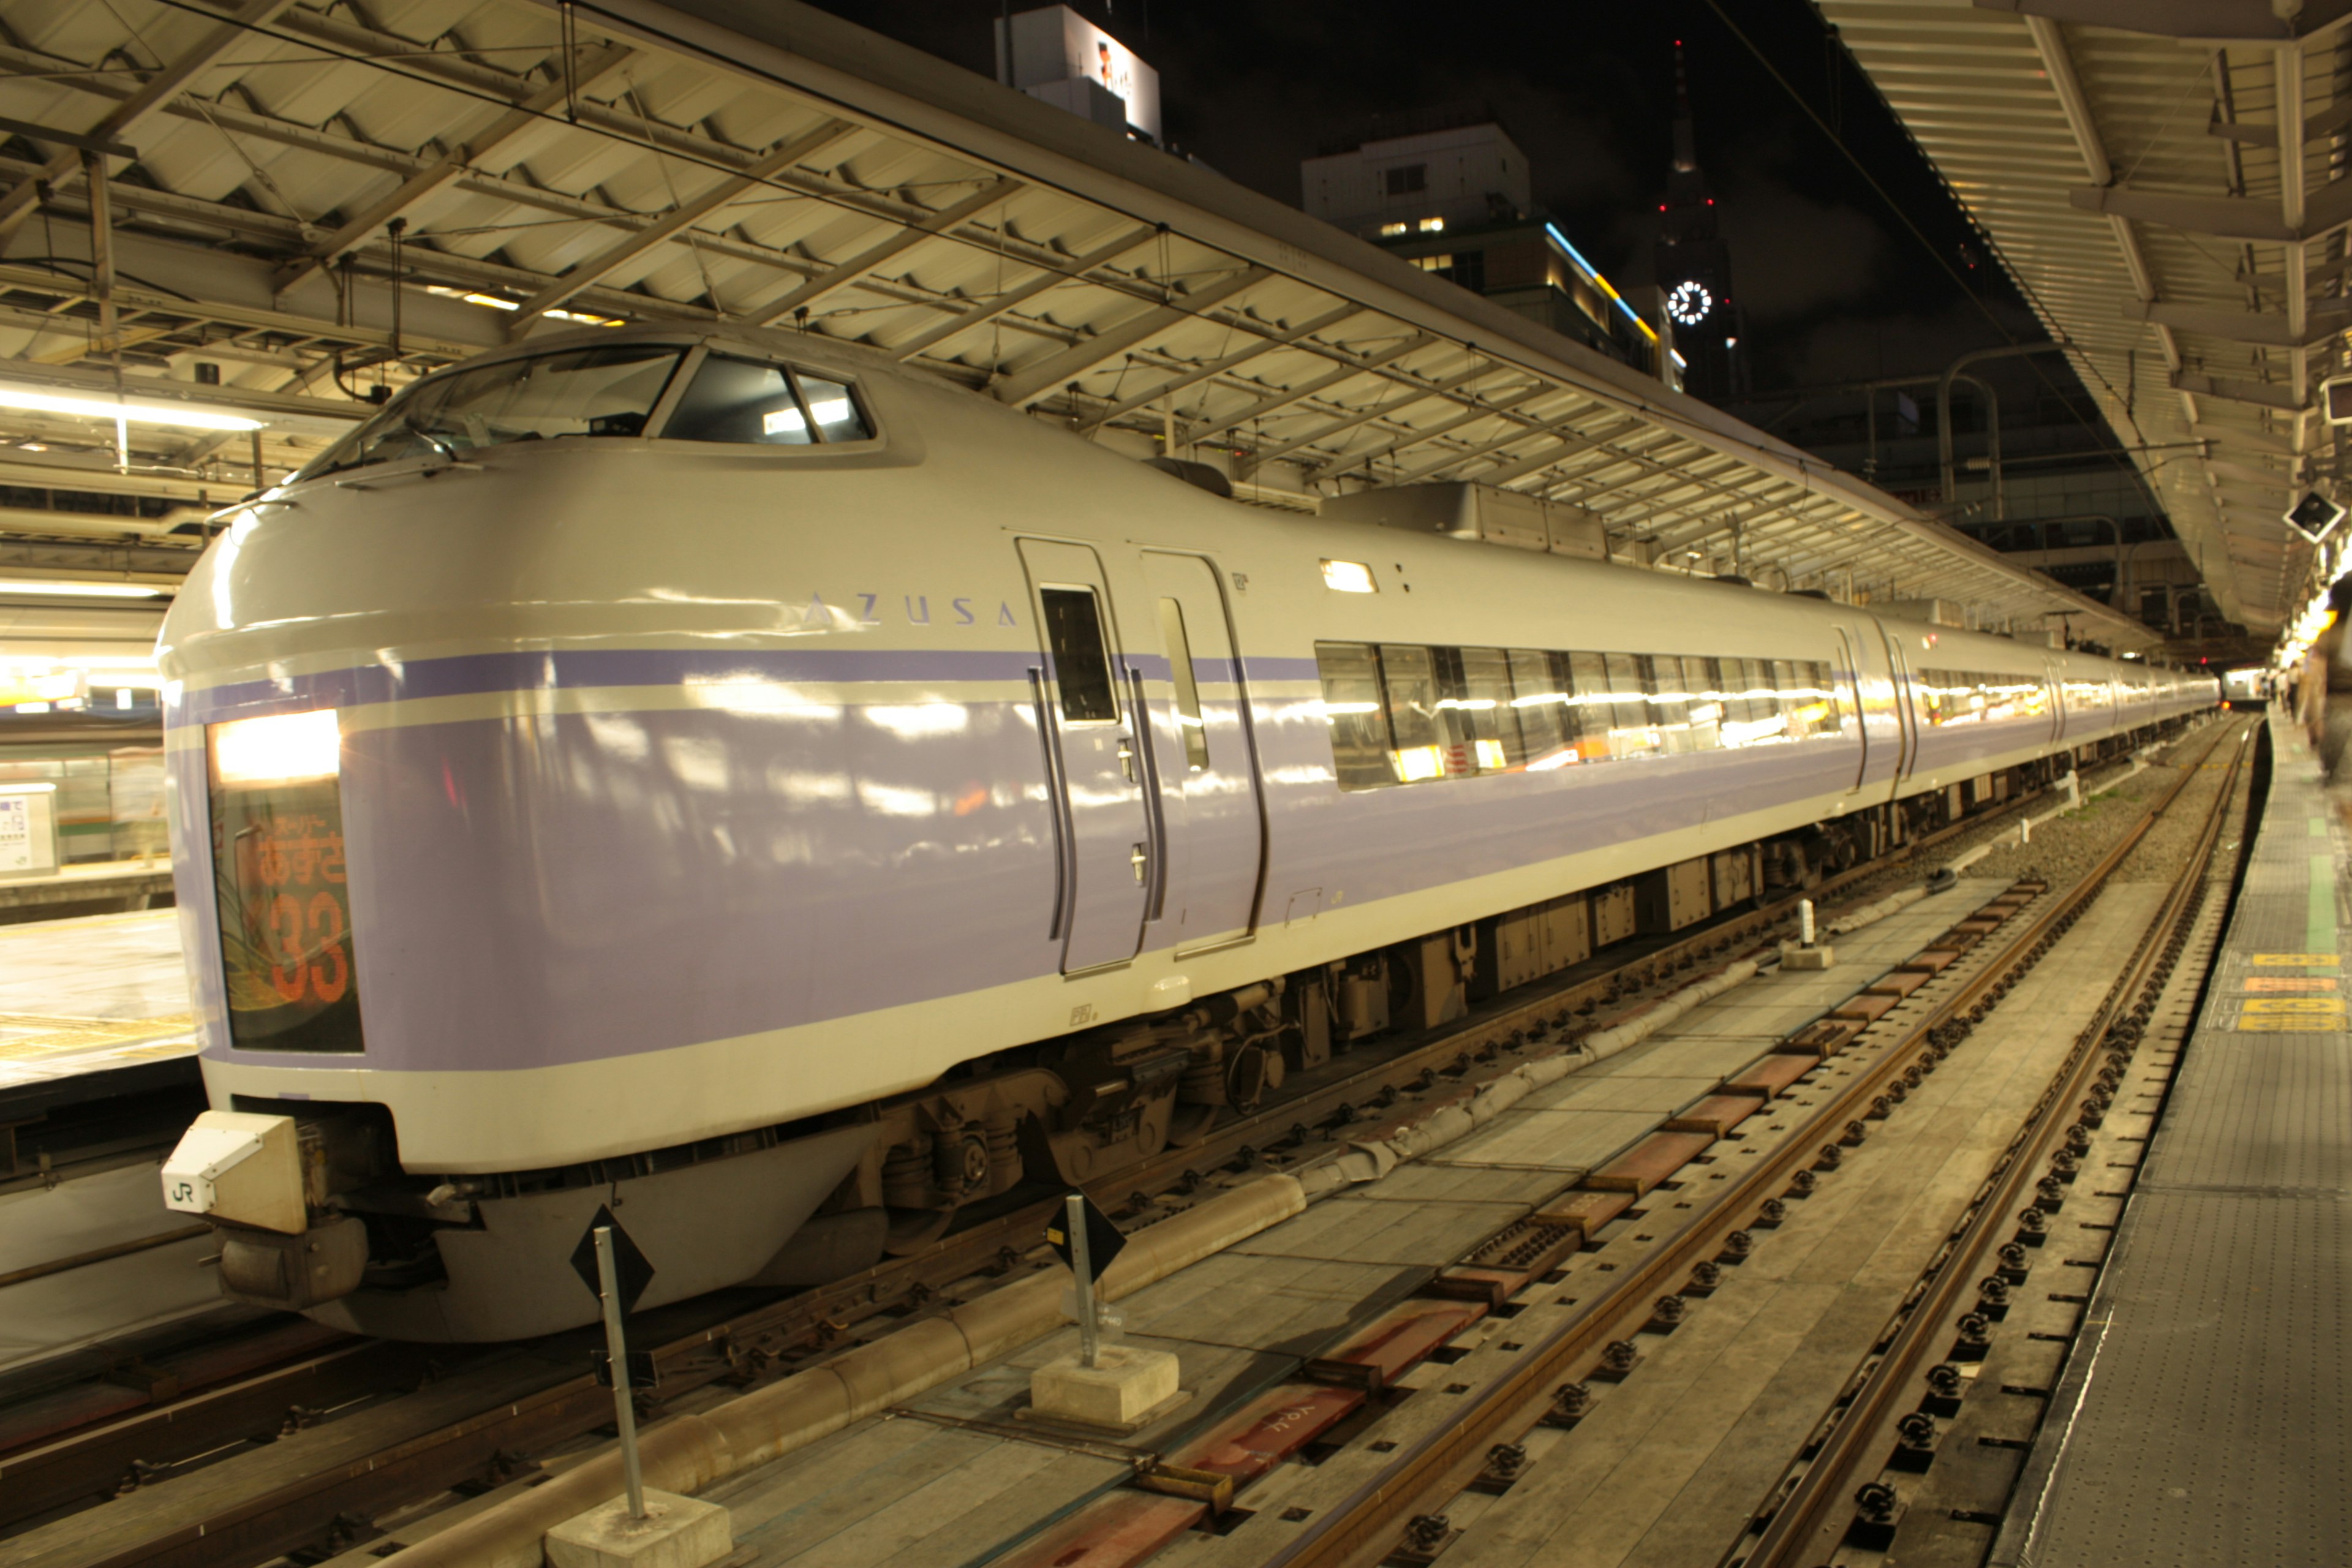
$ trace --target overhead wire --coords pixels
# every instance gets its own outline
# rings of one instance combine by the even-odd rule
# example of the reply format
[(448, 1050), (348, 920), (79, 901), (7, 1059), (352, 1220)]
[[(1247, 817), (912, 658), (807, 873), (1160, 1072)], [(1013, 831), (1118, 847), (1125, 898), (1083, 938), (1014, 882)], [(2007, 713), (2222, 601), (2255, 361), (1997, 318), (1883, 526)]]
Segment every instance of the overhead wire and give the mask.
[[(1822, 133), (1828, 139), (1909, 233), (2010, 346), (2019, 346), (2022, 342), (1914, 219), (1910, 212), (1894, 197), (1837, 130), (1833, 129), (1749, 35), (1733, 19), (1720, 0), (1706, 0), (1712, 12)], [(1999, 257), (2011, 281), (2046, 322), (2057, 318), (1982, 228), (1914, 138), (1910, 142), (1990, 254)], [(2053, 335), (2050, 341), (2092, 374), (2119, 404), (2130, 401), (2114, 386), (2088, 353), (2067, 337)], [(2103, 432), (2081, 414), (2039, 364), (2025, 367), (2052, 393), (2077, 424), (2095, 438)], [(2116, 449), (2106, 454), (2120, 468), (2146, 479), (2126, 454)], [(1909, 138), (1909, 132), (1891, 105), (1878, 93), (1880, 105)], [(1841, 38), (1837, 40), (1842, 58), (1853, 58)]]

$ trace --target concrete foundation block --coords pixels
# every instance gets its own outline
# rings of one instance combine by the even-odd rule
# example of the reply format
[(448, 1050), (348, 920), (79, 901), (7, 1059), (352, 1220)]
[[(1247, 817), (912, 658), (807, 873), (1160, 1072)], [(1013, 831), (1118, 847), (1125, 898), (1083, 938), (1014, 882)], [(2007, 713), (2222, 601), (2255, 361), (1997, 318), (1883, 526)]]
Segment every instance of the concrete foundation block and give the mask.
[(1179, 1359), (1170, 1352), (1122, 1345), (1103, 1346), (1098, 1366), (1087, 1367), (1078, 1355), (1064, 1356), (1034, 1371), (1032, 1379), (1032, 1405), (1039, 1415), (1103, 1427), (1127, 1427), (1177, 1395), (1179, 1389)]
[(704, 1568), (730, 1555), (734, 1546), (729, 1510), (716, 1504), (649, 1489), (644, 1492), (646, 1518), (632, 1520), (625, 1497), (616, 1497), (548, 1531), (544, 1542), (547, 1560), (556, 1568)]
[(1834, 966), (1836, 960), (1833, 948), (1823, 944), (1811, 948), (1790, 945), (1782, 948), (1782, 968), (1791, 971), (1825, 971)]

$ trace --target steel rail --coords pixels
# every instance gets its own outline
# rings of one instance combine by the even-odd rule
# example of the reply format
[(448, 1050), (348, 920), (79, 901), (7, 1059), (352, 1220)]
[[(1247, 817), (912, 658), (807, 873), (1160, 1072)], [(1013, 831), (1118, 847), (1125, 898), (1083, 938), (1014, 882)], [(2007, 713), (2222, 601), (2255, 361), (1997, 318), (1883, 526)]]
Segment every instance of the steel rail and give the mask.
[[(1116, 1206), (1132, 1194), (1148, 1212), (1165, 1193), (1189, 1191), (1201, 1175), (1239, 1162), (1265, 1163), (1276, 1145), (1307, 1142), (1317, 1127), (1337, 1128), (1368, 1102), (1456, 1079), (1475, 1083), (1474, 1064), (1494, 1060), (1498, 1075), (1529, 1037), (1766, 934), (1794, 918), (1801, 899), (1821, 899), (1887, 873), (1958, 835), (1998, 822), (2050, 792), (2042, 789), (1926, 834), (1803, 890), (1635, 953), (1590, 976), (1532, 985), (1427, 1039), (1392, 1044), (1386, 1054), (1213, 1130), (1201, 1143), (1165, 1152), (1085, 1184)], [(220, 1513), (201, 1527), (151, 1542), (165, 1561), (195, 1568), (218, 1568), (308, 1544), (345, 1521), (438, 1491), (529, 1452), (576, 1436), (609, 1419), (609, 1393), (584, 1371), (434, 1432), (408, 1437), (362, 1461), (327, 1468), (257, 1498), (224, 1499)], [(888, 1259), (845, 1279), (727, 1314), (721, 1321), (667, 1339), (651, 1349), (657, 1377), (649, 1409), (719, 1381), (751, 1386), (838, 1348), (856, 1323), (890, 1312), (909, 1315), (962, 1281), (1018, 1272), (1060, 1198), (1024, 1205), (944, 1237), (920, 1255)], [(145, 1447), (167, 1439), (197, 1454), (252, 1435), (234, 1427), (273, 1405), (272, 1376), (287, 1379), (279, 1411), (301, 1403), (323, 1351), (299, 1363), (241, 1379), (232, 1399), (163, 1404), (0, 1459), (0, 1470), (74, 1479), (116, 1475), (133, 1486)], [(177, 1412), (219, 1416), (176, 1423)], [(43, 1500), (52, 1509), (70, 1502), (70, 1495)], [(354, 1338), (344, 1350), (384, 1343)]]
[[(2158, 803), (2075, 884), (2049, 901), (1999, 953), (1879, 1055), (1873, 1064), (1818, 1103), (1805, 1131), (1786, 1140), (1697, 1212), (1685, 1232), (1621, 1274), (1576, 1317), (1528, 1345), (1510, 1373), (1465, 1398), (1454, 1418), (1406, 1446), (1267, 1560), (1266, 1568), (1335, 1568), (1377, 1562), (1393, 1551), (1401, 1526), (1431, 1498), (1458, 1491), (1485, 1466), (1488, 1446), (1532, 1422), (1554, 1385), (1598, 1357), (1602, 1346), (1646, 1322), (1658, 1295), (1674, 1291), (1696, 1263), (1715, 1258), (1747, 1211), (1819, 1160), (1818, 1130), (1856, 1121), (1887, 1082), (1918, 1061), (1914, 1048), (1928, 1044), (1930, 1063), (1943, 1053), (1929, 1041), (1934, 1031), (1969, 1013), (1979, 1017), (2007, 991), (2019, 966), (2046, 952), (2084, 910), (2198, 770), (2189, 766)], [(2224, 738), (2218, 734), (2198, 759), (2200, 766)]]
[[(1822, 1445), (1802, 1471), (1775, 1487), (1769, 1521), (1749, 1547), (1734, 1549), (1724, 1560), (1736, 1568), (1790, 1568), (1834, 1556), (1853, 1514), (1853, 1489), (1885, 1468), (1868, 1464), (1871, 1456), (1892, 1449), (1892, 1425), (1925, 1394), (1925, 1373), (1932, 1351), (1962, 1311), (1989, 1254), (2002, 1237), (2001, 1223), (2028, 1193), (2044, 1157), (2062, 1136), (2065, 1118), (2052, 1112), (2073, 1103), (2092, 1079), (2107, 1030), (2155, 973), (2172, 933), (2193, 913), (2236, 790), (2252, 731), (2242, 736), (2198, 841), (2116, 983), (2057, 1070), (1945, 1248), (1940, 1249), (1925, 1295), (1906, 1301), (1897, 1324), (1841, 1394), (1843, 1406), (1814, 1436)], [(2143, 832), (2160, 817), (2192, 775), (2186, 771), (2169, 796), (2140, 825)]]

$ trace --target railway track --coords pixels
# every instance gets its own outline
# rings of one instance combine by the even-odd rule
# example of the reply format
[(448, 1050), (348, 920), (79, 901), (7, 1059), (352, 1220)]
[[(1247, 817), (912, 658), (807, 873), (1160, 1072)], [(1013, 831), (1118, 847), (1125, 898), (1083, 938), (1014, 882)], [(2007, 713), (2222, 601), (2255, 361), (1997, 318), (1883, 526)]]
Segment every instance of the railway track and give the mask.
[[(2047, 1218), (2064, 1205), (2081, 1152), (2090, 1152), (2137, 1051), (2158, 999), (2205, 914), (2218, 926), (2219, 910), (2207, 909), (2209, 877), (2247, 748), (2242, 742), (2193, 847), (2116, 983), (1929, 1268), (1905, 1297), (1870, 1358), (1855, 1371), (1829, 1413), (1812, 1452), (1801, 1458), (1764, 1502), (1748, 1531), (1726, 1557), (1724, 1568), (1798, 1568), (1826, 1560), (1843, 1547), (1880, 1552), (1894, 1542), (1904, 1512), (1902, 1493), (1887, 1480), (1891, 1455), (1907, 1469), (1933, 1458), (1945, 1422), (1958, 1412), (1948, 1388), (1955, 1369), (1947, 1352), (1979, 1360), (2026, 1270), (1995, 1256), (2003, 1246), (2037, 1248), (2045, 1244)], [(2135, 833), (2115, 858), (2118, 865), (2140, 835)]]
[[(509, 1350), (468, 1356), (357, 1340), (308, 1347), (301, 1357), (0, 1458), (0, 1528), (194, 1468), (211, 1455), (356, 1408), (388, 1436), (256, 1494), (222, 1498), (217, 1510), (78, 1554), (76, 1563), (243, 1563), (363, 1532), (371, 1517), (454, 1488), (480, 1488), (530, 1470), (530, 1460), (609, 1422), (609, 1394), (583, 1372), (591, 1337), (583, 1332), (531, 1347), (537, 1375)], [(1322, 1148), (1359, 1118), (1476, 1082), (1485, 1068), (1507, 1072), (1515, 1054), (1538, 1033), (1594, 1020), (1605, 1006), (1666, 988), (1698, 963), (1763, 943), (1795, 917), (1794, 895), (1496, 1003), (1436, 1036), (1402, 1042), (1377, 1058), (1344, 1058), (1281, 1100), (1216, 1130), (1205, 1140), (1089, 1184), (1131, 1223), (1177, 1210), (1229, 1169), (1276, 1168)], [(1056, 1199), (1018, 1204), (950, 1235), (920, 1257), (895, 1259), (834, 1285), (779, 1300), (721, 1297), (648, 1315), (657, 1383), (645, 1401), (648, 1416), (691, 1403), (708, 1391), (753, 1386), (963, 1291), (1037, 1268), (1033, 1245)], [(1810, 894), (1818, 900), (1858, 889), (1959, 836), (1980, 830), (2042, 796), (2031, 796), (1925, 837), (1885, 858), (1827, 879)], [(386, 1413), (429, 1394), (440, 1419), (403, 1425)], [(478, 1384), (478, 1408), (449, 1415)]]
[[(1530, 1333), (1528, 1316), (1512, 1320), (1509, 1370), (1465, 1391), (1443, 1419), (1393, 1447), (1380, 1464), (1357, 1467), (1348, 1493), (1318, 1510), (1263, 1560), (1271, 1568), (1324, 1568), (1437, 1561), (1454, 1539), (1444, 1510), (1464, 1492), (1515, 1482), (1527, 1436), (1546, 1420), (1572, 1424), (1586, 1383), (1622, 1376), (1642, 1330), (1672, 1327), (1686, 1298), (1703, 1295), (1707, 1270), (1746, 1258), (1752, 1237), (1789, 1198), (1803, 1196), (1901, 1092), (1947, 1056), (2074, 923), (2197, 774), (2193, 764), (2072, 889), (2042, 894), (2001, 932), (2002, 947), (1849, 1073), (1824, 1087), (1806, 1121), (1698, 1204), (1680, 1230), (1630, 1256), (1572, 1313)], [(1982, 1258), (2011, 1234), (1996, 1223), (2034, 1190), (2037, 1163), (2065, 1131), (2064, 1111), (2097, 1076), (2109, 1025), (2168, 954), (2178, 957), (2179, 913), (2200, 886), (2233, 791), (2247, 731), (2232, 725), (2207, 745), (2200, 764), (2237, 736), (2212, 812), (2127, 968), (2038, 1102), (2034, 1111), (1924, 1282), (1908, 1293), (1884, 1348), (1846, 1384), (1826, 1426), (1783, 1489), (1764, 1502), (1752, 1537), (1726, 1557), (1727, 1568), (1794, 1568), (1832, 1560), (1856, 1515), (1854, 1479), (1895, 1447), (1897, 1423), (1927, 1395), (1926, 1373), (1959, 1317), (1971, 1309)]]

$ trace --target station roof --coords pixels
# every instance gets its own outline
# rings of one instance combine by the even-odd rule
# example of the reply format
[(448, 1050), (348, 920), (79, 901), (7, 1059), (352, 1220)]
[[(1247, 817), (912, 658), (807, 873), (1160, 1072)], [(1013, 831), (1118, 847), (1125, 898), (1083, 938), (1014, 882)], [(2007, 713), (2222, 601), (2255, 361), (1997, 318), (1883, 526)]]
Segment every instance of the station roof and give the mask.
[[(1245, 500), (1301, 507), (1347, 484), (1474, 479), (1590, 508), (1626, 552), (1784, 585), (1961, 602), (1978, 626), (2032, 633), (2064, 616), (2077, 637), (2142, 647), (2157, 634), (1943, 527), (1900, 501), (1638, 372), (1196, 165), (788, 0), (602, 0), (564, 7), (526, 0), (0, 0), (0, 381), (102, 397), (114, 387), (87, 213), (99, 192), (110, 206), (116, 329), (131, 391), (263, 419), (261, 462), (274, 478), (363, 413), (367, 390), (529, 333), (597, 321), (739, 321), (855, 339), (1013, 405), (1133, 445), (1172, 433), (1178, 455), (1212, 454)], [(112, 423), (0, 405), (0, 481), (220, 505), (247, 489), (255, 460), (248, 434), (132, 426), (128, 471), (107, 451)], [(174, 540), (78, 539), (0, 508), (0, 562), (17, 569), (169, 573)]]
[(2230, 618), (2265, 633), (2290, 620), (2309, 592), (2314, 550), (2282, 517), (2308, 487), (2336, 488), (2331, 432), (2314, 415), (2319, 381), (2343, 363), (2352, 298), (2346, 293), (2344, 226), (2352, 216), (2352, 183), (2342, 183), (2344, 138), (2352, 118), (2342, 63), (2347, 6), (2213, 0), (1819, 0), (1822, 11), (1985, 233), (2126, 445)]

